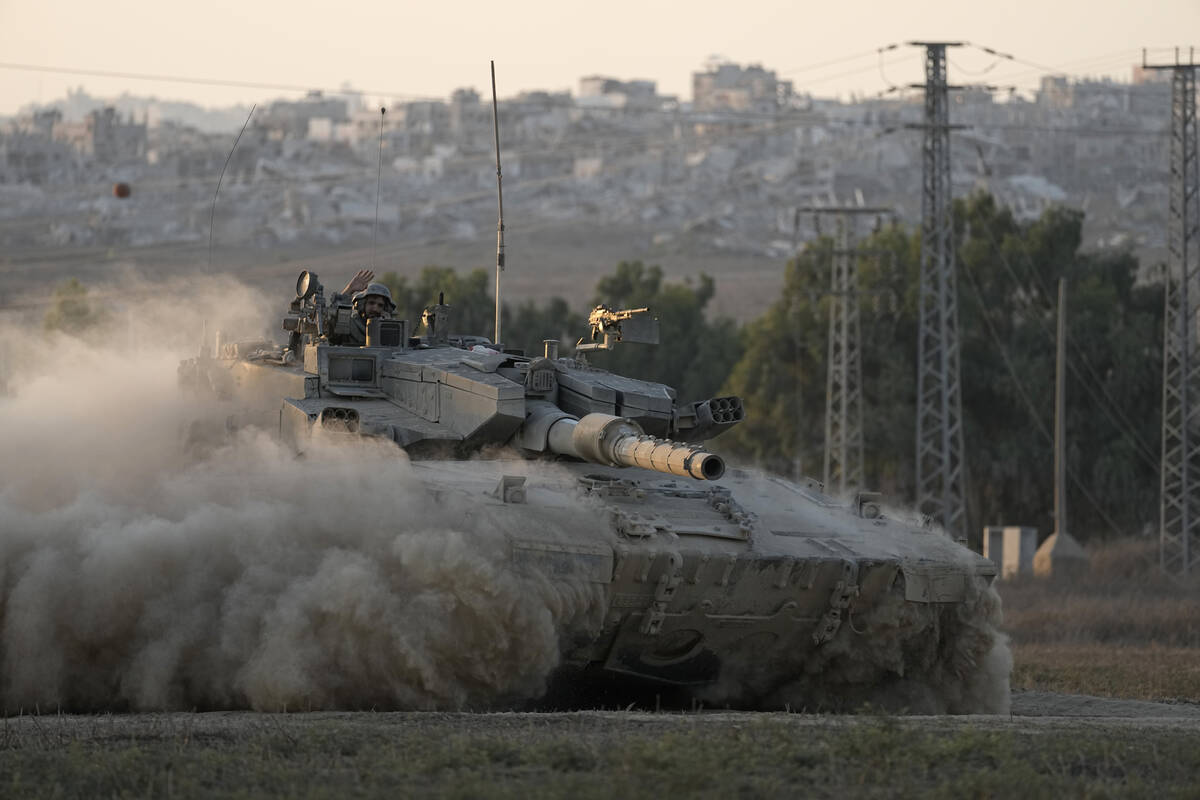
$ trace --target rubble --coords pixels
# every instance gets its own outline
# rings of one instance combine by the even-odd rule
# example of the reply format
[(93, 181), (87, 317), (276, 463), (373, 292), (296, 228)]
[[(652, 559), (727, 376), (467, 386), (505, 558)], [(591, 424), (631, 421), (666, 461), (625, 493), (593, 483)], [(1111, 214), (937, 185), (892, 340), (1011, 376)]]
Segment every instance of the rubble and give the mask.
[[(660, 247), (705, 246), (780, 260), (818, 232), (795, 208), (862, 197), (871, 205), (893, 206), (902, 223), (920, 220), (921, 176), (920, 133), (904, 127), (922, 118), (921, 96), (845, 103), (808, 97), (763, 68), (712, 63), (695, 75), (692, 102), (659, 95), (653, 81), (582, 78), (578, 95), (529, 91), (500, 103), (507, 213), (530, 228), (542, 222), (641, 223)], [(215, 217), (223, 243), (270, 246), (278, 242), (341, 242), (378, 223), (380, 240), (486, 237), (495, 196), (490, 107), (472, 90), (458, 90), (447, 100), (399, 103), (383, 115), (317, 94), (269, 105), (254, 117), (228, 162)], [(966, 91), (952, 109), (953, 122), (967, 126), (951, 138), (954, 193), (985, 189), (1027, 219), (1058, 203), (1087, 209), (1086, 245), (1130, 247), (1143, 255), (1163, 246), (1170, 90), (1145, 73), (1130, 84), (1046, 78), (1034, 99), (997, 102), (986, 92)], [(213, 188), (234, 140), (143, 114), (141, 119), (101, 108), (75, 123), (54, 110), (38, 111), (0, 130), (0, 246), (29, 247), (86, 243), (161, 244), (207, 238)], [(132, 186), (132, 197), (116, 202), (108, 189), (118, 179)]]

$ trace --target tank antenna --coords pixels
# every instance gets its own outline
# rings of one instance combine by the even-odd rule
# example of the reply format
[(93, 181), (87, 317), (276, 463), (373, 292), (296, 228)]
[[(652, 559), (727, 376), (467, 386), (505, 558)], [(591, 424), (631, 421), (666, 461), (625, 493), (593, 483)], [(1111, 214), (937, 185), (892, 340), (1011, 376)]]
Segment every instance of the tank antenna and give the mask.
[(500, 156), (500, 145), (498, 125), (498, 108), (496, 90), (494, 59), (491, 63), (491, 77), (493, 101), (493, 118), (495, 138), (496, 168), (498, 203), (497, 250), (496, 263), (495, 306), (494, 343), (501, 344), (501, 274), (505, 266), (504, 241), (503, 203), (502, 194), (502, 178)]
[(378, 161), (377, 172), (377, 191), (374, 228), (373, 233), (372, 259), (371, 263), (372, 271), (376, 266), (376, 248), (379, 219), (380, 191), (381, 183), (382, 151), (384, 127), (384, 117), (386, 113), (386, 107), (380, 107), (381, 117), (379, 135)]
[(220, 187), (226, 170), (234, 152), (256, 108), (254, 103), (228, 154), (219, 176), (210, 211), (210, 229), (206, 273), (211, 273), (213, 238), (213, 231), (215, 215), (215, 207)]

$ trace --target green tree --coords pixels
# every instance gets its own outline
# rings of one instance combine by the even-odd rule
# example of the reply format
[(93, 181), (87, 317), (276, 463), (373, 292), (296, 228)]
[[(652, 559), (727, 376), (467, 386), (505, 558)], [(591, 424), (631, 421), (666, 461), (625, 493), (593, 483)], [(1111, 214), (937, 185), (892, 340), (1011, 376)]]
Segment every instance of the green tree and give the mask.
[[(423, 269), (414, 283), (393, 271), (385, 274), (379, 279), (388, 286), (397, 305), (396, 315), (409, 320), (414, 333), (419, 332), (422, 310), (437, 302), (440, 293), (451, 307), (451, 333), (492, 337), (494, 333), (494, 295), (491, 291), (491, 276), (484, 269), (476, 269), (464, 275), (449, 267), (428, 266)], [(555, 296), (541, 305), (527, 300), (514, 308), (508, 304), (502, 306), (502, 333), (506, 349), (519, 349), (528, 354), (541, 353), (544, 339), (558, 338), (563, 344), (562, 354), (569, 355), (573, 341), (586, 330), (586, 316), (571, 311), (566, 300)]]
[(506, 348), (519, 349), (528, 355), (541, 354), (544, 350), (544, 340), (557, 339), (560, 343), (560, 355), (570, 355), (578, 338), (587, 331), (587, 320), (585, 315), (570, 308), (566, 300), (560, 297), (554, 297), (542, 305), (529, 301), (522, 302), (514, 311), (507, 303), (503, 306), (502, 333)]
[(439, 295), (444, 296), (445, 302), (451, 306), (451, 333), (491, 337), (494, 330), (494, 297), (489, 291), (490, 279), (487, 271), (479, 269), (463, 274), (450, 267), (427, 266), (423, 268), (415, 282), (394, 272), (385, 273), (380, 279), (388, 287), (397, 306), (397, 316), (408, 320), (411, 332), (419, 333), (423, 309), (438, 302)]
[(1133, 533), (1155, 516), (1158, 490), (1157, 457), (1161, 396), (1162, 288), (1136, 286), (1137, 262), (1129, 253), (1081, 253), (1083, 214), (1055, 207), (1033, 222), (1022, 224), (988, 195), (976, 194), (959, 204), (963, 394), (968, 444), (972, 511), (981, 524), (1016, 521), (1052, 530), (1053, 406), (1058, 279), (1067, 279), (1068, 364), (1067, 401), (1068, 529), (1080, 538), (1120, 531)]
[[(660, 345), (623, 344), (613, 352), (590, 352), (589, 357), (598, 367), (675, 386), (681, 401), (703, 399), (714, 395), (742, 353), (737, 325), (730, 319), (706, 320), (705, 309), (715, 293), (715, 284), (707, 275), (678, 284), (664, 284), (661, 267), (621, 261), (614, 273), (599, 280), (592, 305), (604, 303), (613, 308), (647, 307), (660, 319)], [(452, 332), (491, 337), (494, 326), (494, 304), (489, 274), (481, 269), (462, 275), (450, 267), (425, 267), (415, 282), (390, 271), (379, 279), (388, 286), (397, 305), (397, 314), (406, 317), (416, 333), (423, 308), (436, 302), (439, 292), (444, 292), (446, 302), (452, 306)], [(587, 333), (586, 310), (573, 311), (566, 300), (555, 297), (542, 304), (526, 301), (515, 307), (505, 304), (502, 313), (502, 330), (505, 347), (533, 354), (542, 352), (544, 339), (559, 338), (563, 355), (569, 355), (577, 338)]]

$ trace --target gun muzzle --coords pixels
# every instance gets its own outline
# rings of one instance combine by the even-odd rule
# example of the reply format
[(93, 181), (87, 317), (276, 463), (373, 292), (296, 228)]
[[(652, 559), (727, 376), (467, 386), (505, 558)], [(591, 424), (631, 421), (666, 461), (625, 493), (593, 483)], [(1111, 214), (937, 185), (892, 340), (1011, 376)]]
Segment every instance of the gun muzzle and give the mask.
[(628, 419), (594, 412), (578, 420), (566, 417), (555, 422), (548, 431), (547, 444), (552, 451), (612, 467), (637, 467), (699, 480), (717, 480), (724, 474), (725, 466), (722, 458), (698, 446), (679, 443), (646, 435), (639, 425)]

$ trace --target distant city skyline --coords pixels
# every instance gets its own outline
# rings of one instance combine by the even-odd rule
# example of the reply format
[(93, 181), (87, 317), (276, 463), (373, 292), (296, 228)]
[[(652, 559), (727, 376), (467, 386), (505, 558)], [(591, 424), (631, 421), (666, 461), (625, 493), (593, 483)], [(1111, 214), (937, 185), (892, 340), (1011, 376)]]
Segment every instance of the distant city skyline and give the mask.
[[(11, 115), (27, 104), (52, 102), (80, 85), (93, 96), (141, 95), (218, 107), (299, 96), (304, 88), (327, 90), (348, 86), (367, 93), (368, 103), (416, 97), (447, 98), (455, 88), (470, 87), (488, 96), (488, 61), (495, 58), (500, 97), (535, 89), (577, 92), (579, 79), (594, 74), (656, 81), (660, 93), (691, 99), (691, 75), (714, 55), (741, 64), (757, 63), (795, 84), (796, 91), (822, 97), (868, 95), (922, 79), (921, 50), (902, 45), (910, 39), (969, 41), (972, 46), (951, 50), (950, 71), (953, 82), (1013, 85), (1026, 92), (1047, 72), (1128, 80), (1144, 45), (1156, 61), (1170, 60), (1172, 46), (1195, 44), (1174, 39), (1200, 31), (1200, 1), (1162, 0), (1148, 4), (1101, 0), (1049, 3), (1015, 0), (983, 11), (973, 4), (926, 0), (902, 4), (871, 2), (842, 6), (759, 0), (733, 4), (696, 0), (685, 5), (614, 0), (590, 9), (547, 0), (446, 6), (367, 2), (341, 4), (334, 18), (327, 3), (261, 0), (249, 6), (220, 0), (189, 9), (145, 0), (115, 0), (99, 5), (75, 0), (35, 4), (0, 0), (0, 115)], [(185, 78), (192, 81), (148, 80), (53, 70)], [(1013, 55), (1014, 59), (997, 58), (983, 48)]]

